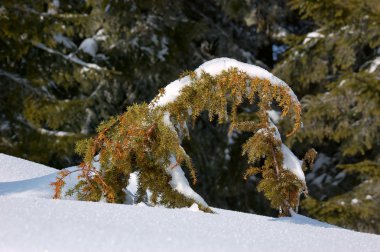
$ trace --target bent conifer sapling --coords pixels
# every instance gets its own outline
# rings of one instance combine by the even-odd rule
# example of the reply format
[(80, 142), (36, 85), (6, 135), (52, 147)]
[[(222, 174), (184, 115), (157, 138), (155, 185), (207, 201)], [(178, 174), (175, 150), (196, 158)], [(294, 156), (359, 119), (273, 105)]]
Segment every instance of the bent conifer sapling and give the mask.
[[(205, 63), (194, 71), (186, 73), (179, 79), (167, 85), (151, 103), (136, 104), (127, 108), (127, 112), (99, 125), (96, 137), (79, 142), (76, 151), (83, 156), (83, 162), (79, 166), (79, 182), (65, 194), (74, 195), (80, 200), (97, 201), (103, 199), (112, 203), (126, 203), (126, 189), (131, 173), (136, 173), (138, 178), (138, 190), (135, 196), (136, 202), (145, 202), (151, 205), (163, 205), (167, 207), (188, 207), (195, 203), (203, 211), (212, 212), (206, 202), (192, 190), (181, 167), (186, 167), (189, 171), (193, 184), (197, 183), (196, 172), (189, 157), (181, 145), (182, 138), (189, 137), (187, 125), (190, 121), (194, 124), (203, 111), (208, 111), (210, 122), (216, 118), (219, 124), (230, 123), (230, 131), (238, 130), (253, 133), (242, 147), (242, 154), (248, 157), (249, 167), (244, 174), (244, 178), (258, 174), (263, 176), (257, 188), (270, 200), (272, 207), (280, 210), (280, 215), (289, 216), (292, 209), (297, 209), (300, 194), (307, 191), (304, 174), (302, 168), (311, 165), (315, 156), (315, 152), (308, 152), (303, 163), (282, 143), (280, 132), (267, 114), (274, 102), (282, 111), (281, 116), (293, 120), (293, 130), (286, 136), (291, 136), (301, 126), (301, 105), (288, 85), (262, 68), (226, 58), (219, 58)], [(246, 101), (257, 106), (257, 121), (240, 121), (238, 115), (238, 107)], [(62, 172), (55, 183), (55, 198), (61, 197), (64, 180), (69, 172)], [(101, 165), (98, 170), (94, 165), (94, 158)]]

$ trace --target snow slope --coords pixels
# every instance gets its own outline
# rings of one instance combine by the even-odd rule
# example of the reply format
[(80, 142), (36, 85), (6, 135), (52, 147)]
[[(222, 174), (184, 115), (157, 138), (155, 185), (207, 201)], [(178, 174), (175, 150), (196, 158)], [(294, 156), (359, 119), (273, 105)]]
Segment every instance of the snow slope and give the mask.
[[(291, 218), (273, 218), (218, 209), (214, 209), (217, 214), (208, 214), (199, 211), (195, 208), (183, 209), (167, 209), (159, 207), (153, 208), (142, 205), (125, 205), (48, 199), (51, 188), (42, 186), (55, 177), (54, 173), (19, 181), (27, 176), (20, 173), (20, 178), (12, 177), (17, 182), (0, 182), (0, 251), (380, 251), (380, 236), (355, 232), (339, 228), (305, 217), (297, 215)], [(28, 169), (30, 165), (43, 173), (46, 167), (26, 161), (7, 156), (7, 161), (18, 165), (27, 164), (23, 168)], [(12, 170), (1, 170), (3, 178)]]
[(56, 169), (51, 168), (43, 165), (38, 164), (18, 158), (13, 157), (0, 153), (0, 182), (5, 182), (21, 180), (33, 178), (42, 176), (56, 172)]

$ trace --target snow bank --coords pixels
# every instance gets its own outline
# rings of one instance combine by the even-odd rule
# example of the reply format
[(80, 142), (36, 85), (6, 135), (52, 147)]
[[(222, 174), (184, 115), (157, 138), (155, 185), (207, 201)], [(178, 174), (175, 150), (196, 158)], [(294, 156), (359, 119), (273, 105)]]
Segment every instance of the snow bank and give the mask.
[[(212, 208), (217, 214), (209, 214), (199, 211), (196, 205), (186, 209), (168, 209), (161, 207), (147, 207), (143, 204), (130, 206), (126, 205), (50, 199), (52, 191), (48, 183), (55, 179), (57, 170), (2, 154), (1, 160), (26, 171), (34, 169), (43, 175), (35, 178), (36, 173), (25, 173), (20, 181), (0, 182), (0, 251), (141, 251), (278, 251), (358, 251), (365, 252), (377, 251), (380, 246), (380, 236), (349, 231), (296, 214), (291, 217), (279, 219)], [(137, 177), (135, 173), (131, 178), (129, 191), (135, 191)], [(12, 169), (2, 169), (1, 176), (11, 178)], [(75, 182), (75, 174), (71, 179), (68, 183)], [(72, 166), (69, 170), (77, 168)]]
[[(0, 196), (16, 197), (27, 198), (42, 198), (51, 199), (54, 194), (54, 190), (50, 183), (55, 181), (58, 174), (59, 170), (48, 168), (54, 171), (49, 174), (40, 176), (40, 177), (29, 176), (31, 178), (28, 178), (28, 172), (27, 173), (28, 165), (22, 167), (24, 167), (25, 174), (22, 180), (18, 181), (0, 182)], [(77, 177), (78, 174), (74, 173), (65, 178), (66, 184), (63, 189), (63, 194), (69, 189), (73, 187), (78, 182)], [(65, 169), (69, 170), (69, 171), (78, 169), (75, 167), (70, 167)], [(70, 200), (75, 198), (63, 197)], [(42, 170), (41, 167), (37, 167), (37, 170)], [(20, 165), (22, 164), (25, 165), (23, 161)], [(7, 171), (2, 172), (7, 174)], [(29, 162), (33, 164), (35, 163)]]
[[(241, 71), (246, 72), (251, 78), (256, 77), (262, 79), (266, 79), (270, 81), (272, 85), (283, 86), (288, 88), (294, 102), (299, 103), (298, 99), (296, 96), (286, 83), (275, 76), (266, 70), (258, 66), (253, 65), (241, 62), (233, 59), (227, 58), (218, 58), (206, 62), (197, 68), (195, 72), (199, 78), (202, 72), (205, 72), (213, 76), (217, 75), (231, 68), (237, 68)], [(179, 79), (172, 82), (165, 87), (165, 91), (163, 95), (152, 105), (155, 107), (165, 106), (165, 105), (174, 101), (180, 95), (180, 91), (186, 86), (191, 85), (191, 80), (187, 75), (186, 77)]]
[(218, 214), (210, 214), (182, 209), (170, 209), (87, 202), (20, 198), (0, 197), (0, 251), (140, 251), (242, 251), (344, 251), (377, 252), (380, 245), (380, 236), (355, 232), (335, 227), (301, 216), (277, 219), (255, 215), (217, 209), (212, 209)]
[(0, 153), (0, 182), (6, 182), (22, 180), (38, 177), (50, 174), (56, 172), (57, 170), (46, 166), (29, 161), (4, 154)]
[[(56, 181), (59, 171), (59, 170), (25, 160), (6, 155), (0, 153), (0, 196), (24, 198), (39, 198), (52, 199), (54, 194), (54, 189), (50, 184)], [(127, 194), (127, 204), (133, 204), (135, 195), (136, 195), (138, 182), (137, 173), (133, 173), (130, 175), (129, 184), (125, 190)], [(78, 173), (75, 172), (65, 177), (65, 185), (62, 189), (62, 199), (76, 200), (75, 196), (65, 196), (65, 193), (76, 185), (78, 181)], [(73, 171), (79, 168), (76, 166), (64, 168), (69, 171)], [(94, 168), (100, 169), (99, 161), (92, 164), (96, 167)]]

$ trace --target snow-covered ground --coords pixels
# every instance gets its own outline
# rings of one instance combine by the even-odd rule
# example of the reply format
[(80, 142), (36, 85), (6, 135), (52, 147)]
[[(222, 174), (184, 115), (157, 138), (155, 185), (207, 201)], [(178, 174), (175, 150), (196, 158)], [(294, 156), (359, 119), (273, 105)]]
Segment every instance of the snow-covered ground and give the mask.
[(124, 205), (49, 199), (53, 193), (48, 183), (54, 180), (57, 170), (24, 160), (0, 154), (0, 251), (362, 251), (380, 251), (380, 236), (356, 232), (339, 228), (299, 215), (289, 218), (274, 218), (218, 209), (214, 209), (216, 214), (202, 213), (195, 208), (183, 209), (168, 209), (160, 207), (153, 208), (142, 205)]
[(26, 160), (14, 157), (11, 157), (7, 155), (0, 153), (0, 182), (7, 182), (21, 180), (29, 179), (46, 175), (57, 172), (57, 170), (43, 165), (34, 163)]

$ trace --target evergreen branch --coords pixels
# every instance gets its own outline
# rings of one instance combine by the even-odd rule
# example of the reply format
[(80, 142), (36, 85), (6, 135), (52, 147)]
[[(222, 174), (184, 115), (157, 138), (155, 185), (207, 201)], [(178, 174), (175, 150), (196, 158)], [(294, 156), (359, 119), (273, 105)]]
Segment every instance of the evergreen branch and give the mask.
[(43, 128), (37, 127), (32, 124), (22, 115), (21, 115), (17, 117), (16, 120), (26, 126), (40, 133), (41, 134), (50, 136), (61, 137), (70, 137), (84, 135), (81, 133), (72, 132), (62, 131), (50, 130)]
[(76, 64), (80, 65), (84, 67), (98, 71), (108, 71), (108, 69), (105, 69), (101, 67), (96, 64), (90, 63), (85, 62), (77, 57), (73, 54), (66, 55), (58, 51), (48, 47), (41, 43), (33, 43), (34, 46), (47, 52), (53, 54), (60, 56), (66, 60), (70, 61)]
[(64, 180), (67, 176), (75, 172), (81, 171), (81, 169), (77, 169), (75, 170), (69, 171), (65, 169), (59, 172), (55, 182), (51, 182), (50, 185), (54, 187), (54, 194), (53, 198), (55, 199), (59, 199), (61, 198), (62, 190), (63, 186), (67, 183)]
[(59, 14), (61, 13), (45, 12), (40, 12), (32, 8), (28, 7), (21, 8), (18, 6), (12, 6), (12, 8), (18, 11), (29, 13), (40, 16), (47, 17), (51, 17), (68, 18), (72, 19), (77, 18), (89, 17), (87, 13), (83, 14), (73, 13), (65, 13)]
[(51, 98), (53, 98), (53, 96), (45, 89), (40, 89), (32, 86), (29, 81), (25, 78), (22, 77), (17, 74), (13, 73), (11, 73), (2, 69), (0, 69), (0, 76), (3, 76), (9, 79), (10, 79), (16, 83), (20, 84), (20, 85), (31, 93), (34, 94), (42, 94), (46, 95)]
[(91, 98), (95, 97), (95, 95), (99, 92), (101, 88), (105, 86), (106, 85), (104, 82), (102, 83), (96, 87), (96, 89), (90, 94), (89, 98)]
[(54, 136), (59, 137), (69, 137), (79, 135), (79, 133), (70, 132), (64, 131), (48, 130), (43, 128), (35, 128), (38, 132), (44, 135)]
[(175, 167), (179, 166), (179, 162), (177, 160), (175, 163), (171, 164), (169, 168), (167, 169), (174, 169)]
[(271, 147), (271, 151), (273, 158), (276, 172), (277, 178), (278, 180), (279, 172), (279, 168), (276, 156), (275, 157), (275, 153), (273, 147)]

